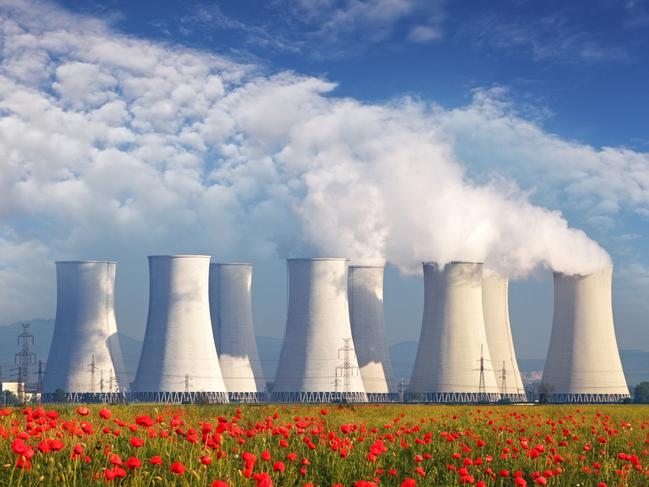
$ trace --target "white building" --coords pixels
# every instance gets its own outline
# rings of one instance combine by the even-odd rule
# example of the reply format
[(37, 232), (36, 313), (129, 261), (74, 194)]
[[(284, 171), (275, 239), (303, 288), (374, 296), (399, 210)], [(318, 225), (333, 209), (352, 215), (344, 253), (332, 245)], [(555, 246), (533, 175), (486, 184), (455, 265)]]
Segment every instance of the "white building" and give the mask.
[(288, 259), (289, 292), (287, 320), (282, 350), (272, 391), (272, 399), (276, 401), (303, 402), (353, 401), (360, 402), (367, 400), (353, 344), (347, 296), (347, 260), (340, 258), (321, 258), (317, 259)]
[(78, 401), (112, 400), (109, 396), (123, 392), (128, 381), (124, 367), (117, 330), (114, 308), (114, 292), (116, 263), (100, 261), (69, 261), (56, 263), (57, 285), (57, 304), (55, 326), (43, 380), (44, 400), (52, 400), (56, 390), (65, 391), (67, 400)]
[(500, 400), (500, 396), (491, 360), (485, 329), (482, 304), (482, 263), (452, 262), (441, 268), (435, 263), (424, 263), (424, 276), (425, 298), (421, 332), (416, 360), (407, 395), (408, 399), (430, 402), (457, 403)]
[(210, 317), (209, 298), (209, 271), (210, 257), (198, 255), (149, 256), (150, 286), (148, 317), (145, 336), (135, 381), (133, 398), (141, 401), (164, 402), (227, 402), (228, 398), (217, 356)]
[(545, 364), (542, 381), (549, 394), (548, 399), (553, 402), (619, 402), (630, 396), (624, 375), (617, 345), (614, 327), (611, 295), (612, 285), (612, 267), (608, 267), (588, 275), (567, 275), (560, 273), (554, 273), (554, 314), (550, 344)]
[(385, 333), (383, 298), (383, 288), (384, 266), (372, 265), (350, 265), (348, 269), (348, 294), (351, 326), (355, 349), (365, 390), (369, 401), (380, 402), (391, 400), (391, 368), (388, 348)]
[(255, 402), (265, 399), (266, 386), (257, 348), (253, 322), (251, 291), (252, 285), (252, 265), (243, 263), (218, 263), (210, 265), (210, 310), (214, 337), (218, 353), (221, 370), (228, 394), (231, 401)]
[(491, 366), (495, 372), (501, 397), (516, 402), (523, 402), (527, 400), (516, 357), (510, 323), (508, 297), (508, 279), (492, 271), (484, 273), (482, 284), (484, 320), (490, 355), (492, 361)]

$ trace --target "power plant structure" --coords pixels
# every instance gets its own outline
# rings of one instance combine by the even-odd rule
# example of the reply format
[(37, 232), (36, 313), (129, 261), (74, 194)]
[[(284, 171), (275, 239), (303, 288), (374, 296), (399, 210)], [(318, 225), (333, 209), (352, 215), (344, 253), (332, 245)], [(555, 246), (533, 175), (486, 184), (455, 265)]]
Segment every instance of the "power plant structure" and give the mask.
[(57, 304), (54, 330), (42, 385), (43, 401), (61, 400), (61, 392), (68, 402), (116, 402), (124, 392), (123, 384), (128, 383), (124, 371), (123, 360), (117, 330), (114, 307), (114, 295), (116, 263), (103, 261), (56, 261), (57, 291)]
[(252, 264), (242, 263), (216, 263), (210, 265), (210, 279), (209, 288), (211, 321), (222, 374), (230, 401), (243, 402), (255, 402), (264, 401), (266, 394), (266, 385), (257, 348), (253, 322), (251, 290), (252, 284)]
[(273, 401), (294, 402), (366, 402), (367, 398), (359, 370), (350, 323), (347, 293), (348, 280), (347, 271), (347, 260), (343, 258), (288, 259), (288, 312), (283, 344), (271, 396)]
[(421, 332), (415, 364), (406, 398), (415, 401), (457, 403), (492, 402), (501, 399), (489, 351), (485, 328), (482, 303), (482, 263), (453, 262), (442, 267), (434, 263), (424, 263), (424, 307)]
[(150, 286), (149, 291), (149, 308), (145, 336), (132, 394), (133, 399), (149, 402), (229, 402), (217, 355), (210, 317), (209, 294), (209, 278), (210, 256), (194, 255), (163, 255), (149, 257)]
[(551, 338), (542, 379), (547, 401), (561, 403), (600, 402), (600, 403), (619, 402), (630, 397), (618, 351), (614, 327), (612, 304), (612, 266), (588, 275), (568, 275), (554, 272), (554, 311)]
[(508, 279), (492, 271), (484, 272), (482, 283), (482, 299), (486, 336), (492, 363), (492, 367), (495, 372), (501, 398), (515, 402), (523, 402), (527, 400), (516, 357), (510, 324), (508, 293), (509, 283)]
[(350, 320), (353, 340), (361, 375), (368, 401), (375, 402), (385, 402), (395, 399), (390, 386), (392, 378), (392, 373), (385, 332), (383, 297), (383, 291), (384, 265), (349, 265), (348, 270), (348, 293)]

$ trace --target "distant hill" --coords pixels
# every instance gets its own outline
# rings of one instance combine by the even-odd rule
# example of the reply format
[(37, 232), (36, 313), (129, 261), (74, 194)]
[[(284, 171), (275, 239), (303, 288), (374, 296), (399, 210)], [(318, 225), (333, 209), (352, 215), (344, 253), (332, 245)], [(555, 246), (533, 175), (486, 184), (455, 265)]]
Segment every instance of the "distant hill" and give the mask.
[[(415, 360), (418, 344), (414, 341), (404, 341), (391, 346), (389, 350), (393, 372), (393, 379), (395, 384), (402, 378), (409, 380)], [(20, 321), (7, 326), (0, 326), (0, 366), (2, 366), (2, 376), (6, 378), (15, 376), (14, 356), (18, 351), (17, 336), (21, 331)], [(628, 385), (633, 386), (644, 380), (649, 380), (649, 352), (638, 350), (621, 350), (620, 353)], [(282, 339), (273, 337), (257, 336), (257, 343), (264, 376), (267, 381), (273, 381), (281, 351)], [(37, 360), (46, 361), (53, 330), (53, 320), (36, 319), (30, 321), (30, 331), (35, 337), (31, 350), (36, 353)], [(120, 334), (119, 337), (127, 369), (133, 378), (137, 368), (142, 342), (127, 335)], [(531, 359), (519, 358), (519, 367), (525, 381), (534, 381), (540, 379), (545, 359)]]

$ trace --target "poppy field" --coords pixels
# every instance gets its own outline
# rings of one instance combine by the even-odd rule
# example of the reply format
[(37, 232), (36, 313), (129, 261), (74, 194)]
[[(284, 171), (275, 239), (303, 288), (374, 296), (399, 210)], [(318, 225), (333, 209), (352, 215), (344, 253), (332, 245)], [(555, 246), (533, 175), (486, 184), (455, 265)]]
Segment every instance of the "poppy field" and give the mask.
[(630, 486), (649, 485), (649, 406), (547, 406), (289, 405), (267, 404), (263, 405), (179, 405), (51, 406), (0, 409), (0, 485), (86, 486), (114, 484), (134, 486), (176, 485), (269, 487), (274, 486), (402, 486), (465, 485), (488, 486)]

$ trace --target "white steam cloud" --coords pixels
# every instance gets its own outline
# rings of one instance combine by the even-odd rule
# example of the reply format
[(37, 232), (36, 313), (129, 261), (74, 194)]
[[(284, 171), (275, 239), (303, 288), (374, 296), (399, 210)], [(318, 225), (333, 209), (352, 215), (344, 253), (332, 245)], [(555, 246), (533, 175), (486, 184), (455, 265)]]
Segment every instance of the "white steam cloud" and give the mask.
[[(330, 95), (335, 85), (325, 80), (288, 73), (265, 76), (255, 68), (210, 54), (118, 35), (99, 21), (73, 16), (45, 4), (9, 0), (0, 7), (2, 35), (0, 77), (0, 215), (5, 223), (0, 229), (0, 281), (11, 288), (17, 275), (27, 282), (38, 280), (38, 271), (22, 265), (25, 246), (39, 249), (39, 263), (51, 258), (107, 255), (117, 258), (130, 253), (208, 249), (221, 257), (245, 252), (245, 257), (315, 253), (348, 257), (354, 260), (386, 260), (409, 272), (419, 269), (420, 261), (476, 260), (508, 275), (523, 276), (539, 265), (570, 273), (587, 273), (610, 263), (607, 253), (581, 231), (571, 228), (558, 212), (534, 206), (512, 181), (499, 180), (479, 185), (468, 178), (435, 108), (406, 99), (383, 105), (372, 105)], [(10, 309), (9, 298), (0, 297), (0, 308)]]

